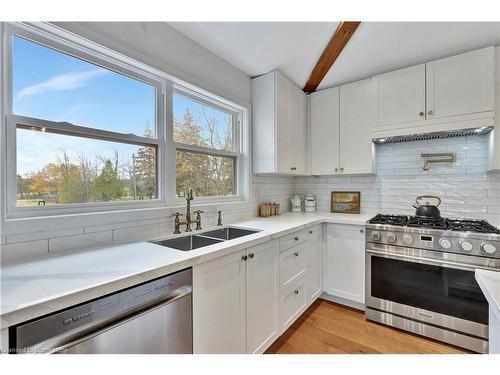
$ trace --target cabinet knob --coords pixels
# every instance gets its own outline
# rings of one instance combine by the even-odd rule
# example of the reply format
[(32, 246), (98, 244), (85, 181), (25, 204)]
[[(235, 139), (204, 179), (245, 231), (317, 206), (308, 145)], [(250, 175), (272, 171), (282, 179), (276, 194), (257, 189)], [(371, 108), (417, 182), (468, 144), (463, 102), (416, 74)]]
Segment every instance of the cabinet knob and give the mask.
[(300, 255), (298, 254), (300, 253), (296, 252), (293, 254), (297, 257)]
[(338, 168), (335, 168), (335, 172), (337, 173), (338, 172)]
[(360, 229), (360, 231), (359, 229), (360, 233), (364, 233), (364, 229)]
[(344, 168), (342, 167), (341, 166), (340, 171), (343, 172)]
[(241, 261), (247, 261), (247, 256), (245, 255), (244, 256), (243, 255), (241, 259), (243, 260)]
[(423, 117), (425, 114), (422, 110), (420, 113), (419, 111), (419, 116)]
[(294, 237), (294, 240), (297, 241), (299, 240), (299, 237)]
[(294, 171), (297, 169), (296, 166), (294, 166), (290, 168), (293, 172)]
[(433, 115), (433, 110), (431, 110), (429, 111), (428, 112), (429, 115)]
[(254, 253), (251, 253), (247, 256), (251, 259), (255, 258), (254, 257)]
[(293, 292), (297, 295), (299, 294), (299, 290), (297, 289)]
[(313, 233), (312, 229), (310, 232), (309, 230), (309, 234), (313, 234)]

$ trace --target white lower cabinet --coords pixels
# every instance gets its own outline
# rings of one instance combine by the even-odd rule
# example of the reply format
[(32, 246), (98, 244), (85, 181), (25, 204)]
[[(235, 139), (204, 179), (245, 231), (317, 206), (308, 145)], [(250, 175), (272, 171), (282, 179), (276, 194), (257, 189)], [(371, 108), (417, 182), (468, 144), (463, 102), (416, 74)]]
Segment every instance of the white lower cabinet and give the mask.
[(333, 296), (352, 301), (361, 304), (365, 304), (365, 240), (364, 227), (356, 225), (347, 225), (327, 224), (327, 233), (325, 257), (324, 272), (324, 288), (325, 292)]
[(193, 350), (194, 354), (241, 353), (262, 353), (289, 327), (322, 292), (322, 224), (308, 229), (299, 231), (265, 243), (197, 265), (193, 267)]
[(322, 246), (323, 243), (322, 224), (313, 228), (309, 232), (310, 234), (308, 247), (307, 260), (306, 286), (307, 304), (308, 305), (312, 304), (322, 293)]
[(279, 244), (276, 240), (209, 261), (193, 267), (193, 350), (194, 354), (211, 353), (261, 353), (278, 337), (278, 324), (279, 284), (278, 275), (279, 253)]
[(306, 281), (303, 277), (281, 293), (280, 300), (280, 312), (281, 334), (303, 313), (307, 306), (306, 289)]

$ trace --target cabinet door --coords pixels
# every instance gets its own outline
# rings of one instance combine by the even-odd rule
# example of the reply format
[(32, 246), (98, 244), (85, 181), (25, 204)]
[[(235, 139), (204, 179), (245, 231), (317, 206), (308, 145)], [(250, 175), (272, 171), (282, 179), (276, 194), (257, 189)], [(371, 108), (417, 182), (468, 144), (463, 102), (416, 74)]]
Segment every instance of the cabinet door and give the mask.
[(246, 306), (245, 283), (245, 262), (242, 258), (246, 251), (240, 251), (193, 267), (193, 350), (195, 354), (210, 353), (220, 354), (229, 353), (246, 353)]
[(339, 172), (339, 87), (320, 91), (310, 95), (310, 143), (311, 175), (331, 175)]
[(326, 264), (324, 269), (325, 275), (325, 290), (328, 294), (364, 304), (365, 294), (365, 282), (364, 278), (365, 272), (365, 245), (364, 228), (359, 226), (349, 225), (328, 225), (327, 234)]
[(374, 148), (374, 144), (371, 139), (371, 90), (370, 86), (371, 80), (364, 80), (340, 87), (340, 166), (341, 173), (348, 174), (356, 174), (373, 173)]
[(304, 93), (284, 76), (278, 72), (277, 77), (277, 96), (276, 100), (277, 110), (277, 172), (291, 174), (306, 174), (307, 161), (306, 148), (306, 97)]
[(279, 248), (278, 240), (276, 240), (251, 248), (247, 250), (247, 268), (246, 272), (247, 298), (247, 353), (263, 353), (278, 335), (279, 325), (278, 317), (279, 301), (278, 270)]
[(426, 64), (427, 98), (427, 119), (439, 118), (494, 110), (494, 98), (495, 90), (494, 65), (495, 59), (494, 46), (438, 60)]
[(382, 125), (411, 122), (421, 120), (425, 120), (425, 63), (417, 66), (406, 68), (372, 77), (373, 99), (373, 118), (374, 126), (378, 127)]
[(322, 225), (314, 227), (310, 231), (310, 236), (308, 244), (307, 256), (308, 262), (307, 261), (306, 282), (306, 292), (308, 304), (309, 305), (317, 299), (321, 293), (322, 289), (322, 265)]

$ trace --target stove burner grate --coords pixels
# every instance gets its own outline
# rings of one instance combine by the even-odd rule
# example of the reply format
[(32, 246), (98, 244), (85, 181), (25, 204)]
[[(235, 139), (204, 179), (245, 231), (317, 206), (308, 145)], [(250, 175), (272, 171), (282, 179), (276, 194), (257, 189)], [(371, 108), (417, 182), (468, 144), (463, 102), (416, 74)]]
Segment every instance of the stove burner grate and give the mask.
[(380, 224), (384, 225), (405, 226), (408, 220), (407, 216), (397, 215), (387, 215), (379, 214), (369, 220), (368, 224)]
[(418, 227), (434, 229), (441, 229), (445, 230), (448, 229), (446, 222), (446, 219), (442, 218), (424, 218), (420, 217), (410, 216), (407, 226), (410, 227)]
[(447, 219), (448, 226), (450, 230), (455, 231), (469, 232), (488, 233), (500, 234), (500, 230), (490, 224), (486, 220), (463, 219), (453, 219), (449, 218), (451, 219)]

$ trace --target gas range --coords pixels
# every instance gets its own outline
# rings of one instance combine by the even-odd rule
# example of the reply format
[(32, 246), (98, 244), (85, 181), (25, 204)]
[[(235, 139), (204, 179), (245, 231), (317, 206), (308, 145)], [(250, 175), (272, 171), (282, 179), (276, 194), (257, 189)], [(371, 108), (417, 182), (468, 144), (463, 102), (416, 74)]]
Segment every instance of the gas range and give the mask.
[(430, 250), (493, 258), (500, 258), (500, 230), (483, 220), (446, 218), (436, 219), (397, 215), (379, 215), (369, 220), (366, 226), (366, 241), (373, 243), (401, 246), (408, 248), (426, 249)]
[(483, 353), (488, 352), (488, 304), (475, 279), (476, 268), (500, 271), (500, 231), (484, 220), (442, 218), (432, 219), (413, 216), (391, 215), (377, 215), (366, 223), (365, 272), (365, 315), (367, 319)]

